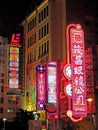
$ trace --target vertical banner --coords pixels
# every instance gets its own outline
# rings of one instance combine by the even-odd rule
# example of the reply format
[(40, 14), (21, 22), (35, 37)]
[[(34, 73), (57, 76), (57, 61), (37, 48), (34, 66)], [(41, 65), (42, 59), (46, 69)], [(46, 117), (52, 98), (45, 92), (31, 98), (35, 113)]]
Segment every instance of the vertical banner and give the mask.
[(20, 44), (20, 33), (15, 33), (14, 35), (13, 33), (11, 40), (9, 48), (9, 60), (8, 75), (8, 86), (7, 84), (8, 87), (6, 89), (8, 95), (20, 95), (21, 90), (21, 86), (19, 84), (19, 48), (21, 47)]
[[(27, 76), (26, 81), (26, 91), (27, 89), (26, 94), (26, 103), (27, 109), (29, 112), (29, 108), (33, 110), (31, 111), (35, 111), (36, 109), (36, 70), (35, 66), (37, 65), (32, 64), (28, 64), (26, 68), (26, 78)], [(31, 107), (28, 106), (32, 105), (31, 106)]]
[(46, 95), (45, 82), (45, 70), (44, 66), (40, 65), (36, 67), (36, 85), (37, 89), (36, 87), (37, 93), (36, 91), (37, 97), (37, 107), (39, 110), (43, 110), (44, 108), (44, 106), (46, 102)]
[(73, 116), (78, 117), (85, 117), (87, 113), (86, 100), (86, 85), (85, 68), (85, 58), (84, 41), (84, 33), (82, 29), (81, 30), (81, 26), (78, 26), (70, 28), (70, 40), (71, 58), (72, 74), (72, 102)]
[(58, 63), (56, 62), (51, 62), (53, 61), (47, 63), (47, 104), (46, 108), (47, 112), (47, 119), (58, 119)]
[(10, 57), (9, 64), (9, 88), (13, 88), (11, 89), (15, 88), (19, 88), (19, 47), (14, 46), (10, 46), (9, 50), (10, 54), (10, 55), (9, 59)]

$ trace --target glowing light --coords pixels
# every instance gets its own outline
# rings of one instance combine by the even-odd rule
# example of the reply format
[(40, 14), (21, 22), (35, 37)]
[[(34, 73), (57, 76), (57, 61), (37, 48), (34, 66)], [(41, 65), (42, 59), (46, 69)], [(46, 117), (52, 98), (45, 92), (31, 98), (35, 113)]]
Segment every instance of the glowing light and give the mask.
[(4, 130), (5, 130), (5, 123), (7, 119), (5, 118), (3, 118), (4, 124)]
[(67, 116), (70, 117), (72, 117), (72, 111), (70, 110), (67, 111)]
[(68, 65), (64, 66), (63, 71), (64, 76), (69, 79), (71, 78), (72, 74), (71, 65), (70, 64), (66, 64)]
[(4, 118), (3, 117), (3, 121), (6, 121), (8, 119)]
[(81, 25), (79, 24), (77, 24), (76, 27), (77, 29), (81, 29)]
[(88, 103), (91, 103), (93, 100), (93, 98), (89, 98), (87, 99)]
[(71, 115), (73, 115), (71, 110), (69, 110), (67, 111), (67, 115), (73, 122), (77, 122), (82, 120), (84, 118), (82, 117), (81, 117), (77, 119), (76, 119)]
[(73, 84), (69, 83), (65, 85), (64, 88), (64, 93), (67, 94), (65, 95), (69, 97), (70, 95), (72, 98), (72, 85)]

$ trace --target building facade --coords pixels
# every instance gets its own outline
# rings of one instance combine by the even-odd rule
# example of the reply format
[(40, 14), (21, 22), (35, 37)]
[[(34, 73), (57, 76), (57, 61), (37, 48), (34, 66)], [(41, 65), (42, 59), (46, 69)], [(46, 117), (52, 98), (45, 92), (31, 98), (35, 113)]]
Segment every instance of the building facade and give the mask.
[[(93, 84), (88, 86), (90, 92), (89, 96), (93, 97), (95, 92), (94, 93), (94, 89), (95, 87), (97, 92), (97, 88), (95, 85), (95, 81), (94, 79), (96, 75), (95, 76), (96, 62), (95, 64), (96, 55), (95, 57), (97, 38), (96, 40), (95, 33), (96, 33), (98, 29), (94, 24), (98, 25), (97, 20), (95, 22), (95, 17), (96, 11), (95, 13), (96, 3), (92, 0), (88, 1), (82, 0), (75, 0), (74, 2), (71, 0), (43, 0), (43, 1), (40, 5), (36, 6), (35, 10), (32, 11), (23, 21), (20, 25), (21, 26), (23, 30), (22, 31), (23, 47), (25, 51), (23, 51), (24, 65), (25, 70), (23, 76), (25, 80), (23, 80), (22, 86), (24, 89), (23, 95), (21, 97), (21, 107), (25, 110), (31, 111), (35, 111), (36, 109), (36, 68), (39, 64), (43, 64), (44, 65), (49, 61), (57, 61), (61, 62), (65, 60), (66, 60), (66, 31), (67, 25), (71, 24), (72, 23), (79, 24), (83, 27), (85, 40), (85, 49), (86, 55), (87, 57), (89, 52), (92, 60), (90, 61), (86, 60), (86, 64), (89, 64), (93, 66), (90, 69), (89, 74), (87, 78), (89, 77), (88, 81), (88, 84), (90, 84), (89, 80)], [(95, 109), (95, 96), (92, 110), (93, 109)], [(87, 74), (88, 72), (88, 68), (89, 70), (88, 65), (87, 66)], [(91, 50), (92, 51), (88, 52), (90, 48)], [(92, 72), (93, 74), (93, 79), (92, 76)]]
[(8, 38), (0, 36), (0, 119), (6, 118), (6, 120), (10, 120), (14, 118), (16, 114), (16, 107), (17, 105), (15, 97), (7, 95), (6, 87), (8, 87), (8, 75), (9, 59), (9, 49)]
[(7, 109), (8, 108), (4, 107), (6, 103), (6, 98), (4, 98), (5, 96), (4, 97), (5, 93), (5, 89), (4, 88), (5, 82), (6, 70), (5, 72), (6, 64), (6, 46), (8, 43), (8, 39), (1, 36), (0, 39), (0, 81), (1, 79), (0, 84), (0, 117), (3, 118), (4, 118), (5, 114), (5, 113)]
[[(35, 89), (36, 83), (36, 78), (35, 80), (36, 74), (36, 66), (40, 64), (46, 64), (47, 61), (51, 60), (55, 60), (62, 61), (65, 57), (65, 19), (62, 17), (61, 16), (65, 14), (65, 6), (64, 6), (62, 2), (55, 4), (55, 2), (51, 1), (50, 3), (46, 0), (31, 13), (21, 24), (23, 27), (24, 32), (23, 39), (25, 39), (25, 58), (25, 75), (27, 75), (26, 78), (27, 83), (25, 85), (26, 92), (25, 96), (28, 95), (33, 95), (31, 94), (30, 93), (33, 85)], [(54, 10), (52, 6), (56, 7), (55, 8), (55, 12)], [(56, 15), (57, 11), (59, 15)], [(31, 81), (28, 79), (32, 78)], [(60, 8), (59, 12), (58, 9), (58, 8)], [(55, 52), (54, 49), (53, 49), (55, 46)], [(29, 107), (29, 106), (30, 105), (26, 106)], [(63, 6), (62, 8), (60, 7)], [(62, 11), (63, 9), (64, 11)], [(54, 15), (53, 13), (54, 11)], [(32, 83), (29, 83), (30, 82)], [(31, 100), (32, 102), (32, 99)]]

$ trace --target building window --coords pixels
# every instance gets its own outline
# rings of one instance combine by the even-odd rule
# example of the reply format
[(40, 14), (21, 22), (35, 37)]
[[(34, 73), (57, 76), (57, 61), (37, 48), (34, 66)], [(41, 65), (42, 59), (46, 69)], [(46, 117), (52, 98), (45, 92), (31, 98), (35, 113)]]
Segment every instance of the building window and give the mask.
[(32, 53), (30, 51), (30, 64), (32, 60)]
[(27, 48), (29, 48), (29, 39), (28, 37)]
[(32, 62), (36, 61), (36, 50), (33, 50), (31, 54), (31, 60)]
[(39, 23), (45, 19), (48, 15), (48, 4), (44, 9), (39, 12)]
[(27, 63), (30, 63), (30, 54), (28, 54)]
[(0, 73), (0, 77), (4, 77), (4, 73)]
[(26, 63), (30, 63), (36, 61), (36, 49), (33, 50), (33, 51), (28, 54), (28, 59), (27, 60), (28, 62)]
[(29, 21), (28, 24), (28, 32), (31, 31), (35, 26), (36, 28), (36, 17), (35, 17)]
[(0, 88), (0, 92), (4, 92), (4, 86), (1, 86)]
[(49, 23), (46, 24), (39, 29), (39, 40), (45, 36), (49, 33)]
[(32, 44), (33, 46), (36, 42), (36, 34), (35, 32), (32, 36)]
[(4, 100), (4, 98), (2, 96), (0, 99), (0, 103), (3, 104)]
[(4, 83), (4, 79), (0, 79), (0, 83)]
[(3, 108), (0, 108), (0, 113), (3, 113)]
[(32, 37), (30, 35), (30, 47), (32, 44)]
[(14, 113), (15, 115), (15, 109), (13, 108), (8, 108), (7, 112), (10, 113)]
[(28, 33), (30, 29), (30, 23), (28, 23)]
[(49, 41), (48, 41), (44, 43), (39, 47), (39, 58), (44, 55), (48, 53), (49, 49)]
[(45, 32), (47, 32), (46, 29), (46, 25), (44, 25), (44, 35), (48, 34)]
[(28, 48), (35, 44), (36, 42), (36, 34), (35, 32), (32, 36), (28, 37), (27, 45), (27, 49)]
[(0, 66), (0, 71), (4, 71), (5, 67), (6, 66)]

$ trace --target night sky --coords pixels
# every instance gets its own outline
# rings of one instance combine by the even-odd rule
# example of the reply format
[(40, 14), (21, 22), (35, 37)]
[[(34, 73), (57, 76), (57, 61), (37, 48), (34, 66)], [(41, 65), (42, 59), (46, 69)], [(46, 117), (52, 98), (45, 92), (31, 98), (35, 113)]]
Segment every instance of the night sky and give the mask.
[(24, 19), (27, 14), (29, 14), (30, 11), (34, 9), (32, 8), (35, 8), (35, 5), (37, 5), (43, 1), (41, 0), (12, 0), (6, 1), (8, 0), (3, 0), (0, 4), (0, 36), (7, 37), (9, 37), (16, 29), (16, 28), (20, 22)]

